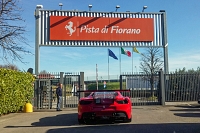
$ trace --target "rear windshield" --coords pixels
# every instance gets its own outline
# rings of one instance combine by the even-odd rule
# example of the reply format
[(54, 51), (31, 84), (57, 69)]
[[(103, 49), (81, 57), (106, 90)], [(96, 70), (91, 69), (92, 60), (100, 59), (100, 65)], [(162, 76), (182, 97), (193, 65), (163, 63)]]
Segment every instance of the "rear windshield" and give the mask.
[(102, 98), (100, 99), (104, 98), (108, 98), (111, 99), (115, 98), (115, 95), (116, 97), (118, 93), (116, 92), (95, 92), (94, 95), (93, 95), (95, 99)]

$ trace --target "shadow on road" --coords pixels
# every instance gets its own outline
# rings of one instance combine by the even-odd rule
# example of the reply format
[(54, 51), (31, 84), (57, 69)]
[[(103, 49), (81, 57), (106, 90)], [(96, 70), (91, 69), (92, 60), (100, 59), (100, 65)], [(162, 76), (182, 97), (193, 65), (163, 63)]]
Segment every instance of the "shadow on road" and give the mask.
[(134, 120), (133, 118), (133, 123), (113, 123), (115, 124), (107, 123), (101, 123), (93, 125), (79, 125), (77, 119), (77, 113), (72, 113), (74, 114), (60, 114), (52, 117), (48, 117), (40, 118), (38, 122), (34, 122), (29, 126), (8, 126), (4, 128), (13, 128), (40, 127), (49, 127), (52, 129), (47, 130), (46, 133), (72, 133), (76, 132), (77, 133), (81, 132), (92, 133), (120, 133), (199, 133), (200, 131), (200, 124), (198, 123), (171, 123), (151, 124), (134, 124)]
[[(200, 113), (174, 113), (174, 115), (182, 117), (200, 117)], [(200, 131), (199, 130), (199, 132), (200, 132)]]
[(200, 124), (194, 123), (189, 124), (179, 123), (168, 123), (166, 124), (124, 124), (114, 125), (116, 124), (110, 125), (106, 125), (88, 126), (76, 126), (65, 128), (56, 128), (48, 130), (46, 133), (80, 133), (84, 132), (89, 133), (199, 133), (200, 129)]
[(39, 121), (39, 122), (32, 123), (31, 125), (34, 126), (69, 126), (78, 124), (77, 117), (77, 113), (72, 113), (74, 114), (63, 114), (57, 115), (53, 117), (49, 117), (41, 118)]
[(193, 108), (199, 108), (200, 110), (200, 105), (195, 105), (197, 104), (193, 105), (178, 105), (174, 107), (183, 108), (188, 108), (186, 109)]
[(191, 106), (187, 105), (179, 105), (174, 107), (176, 107), (176, 109), (172, 109), (169, 111), (173, 111), (177, 113), (174, 113), (174, 115), (182, 117), (200, 117), (200, 106), (198, 105), (189, 105)]

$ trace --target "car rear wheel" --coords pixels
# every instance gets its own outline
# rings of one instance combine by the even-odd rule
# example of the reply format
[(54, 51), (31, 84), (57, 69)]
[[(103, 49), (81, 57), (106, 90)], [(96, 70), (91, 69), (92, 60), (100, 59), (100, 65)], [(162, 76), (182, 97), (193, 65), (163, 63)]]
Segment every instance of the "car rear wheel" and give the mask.
[(84, 124), (84, 120), (82, 119), (78, 119), (79, 124)]
[(124, 121), (128, 123), (132, 121), (132, 115), (130, 119), (126, 118), (128, 119), (124, 119), (126, 120)]
[(83, 120), (85, 124), (90, 124), (88, 125), (92, 124), (92, 125), (96, 124), (96, 120), (94, 119), (86, 118)]

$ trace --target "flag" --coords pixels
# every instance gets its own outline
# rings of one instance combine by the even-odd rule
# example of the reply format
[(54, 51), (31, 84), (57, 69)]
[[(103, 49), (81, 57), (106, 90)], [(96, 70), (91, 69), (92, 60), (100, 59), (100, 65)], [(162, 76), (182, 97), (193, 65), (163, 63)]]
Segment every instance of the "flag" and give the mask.
[(114, 53), (109, 49), (108, 50), (109, 56), (113, 57), (114, 59), (118, 60), (118, 59)]
[(131, 52), (127, 50), (125, 50), (125, 49), (121, 47), (121, 54), (124, 54), (128, 56), (129, 57), (131, 57)]
[(133, 52), (139, 53), (139, 51), (135, 48), (137, 47), (133, 47)]

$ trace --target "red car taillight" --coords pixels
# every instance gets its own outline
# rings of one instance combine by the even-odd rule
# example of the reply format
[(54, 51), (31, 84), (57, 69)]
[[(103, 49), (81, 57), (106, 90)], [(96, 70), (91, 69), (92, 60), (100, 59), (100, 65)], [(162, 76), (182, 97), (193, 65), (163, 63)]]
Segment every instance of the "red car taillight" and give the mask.
[(115, 101), (119, 104), (128, 104), (128, 99), (123, 99), (125, 100), (117, 100)]
[(83, 105), (87, 105), (92, 103), (94, 101), (82, 100), (78, 102), (80, 103), (78, 104)]

